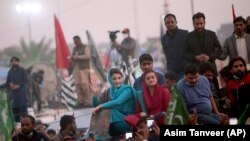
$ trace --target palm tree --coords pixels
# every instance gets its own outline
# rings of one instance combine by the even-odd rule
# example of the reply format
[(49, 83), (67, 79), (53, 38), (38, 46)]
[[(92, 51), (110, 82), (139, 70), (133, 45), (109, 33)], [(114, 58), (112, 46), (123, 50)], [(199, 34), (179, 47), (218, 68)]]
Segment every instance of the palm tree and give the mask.
[(50, 48), (50, 46), (52, 42), (52, 40), (47, 40), (49, 41), (45, 42), (45, 38), (44, 38), (38, 43), (34, 43), (36, 42), (31, 41), (29, 45), (22, 39), (21, 40), (22, 55), (21, 59), (22, 59), (25, 65), (26, 66), (30, 66), (37, 63), (43, 63), (52, 65), (54, 62), (54, 53), (55, 51)]
[(30, 44), (27, 44), (23, 38), (20, 41), (21, 47), (16, 47), (14, 46), (7, 48), (0, 53), (0, 60), (4, 60), (2, 62), (3, 65), (7, 65), (9, 60), (7, 60), (13, 56), (15, 56), (19, 57), (24, 67), (28, 68), (29, 67), (37, 63), (42, 63), (50, 65), (53, 65), (54, 63), (54, 58), (55, 50), (50, 48), (52, 41), (52, 40), (45, 41), (45, 38), (42, 38), (42, 40), (40, 42), (36, 43), (33, 41), (30, 42)]

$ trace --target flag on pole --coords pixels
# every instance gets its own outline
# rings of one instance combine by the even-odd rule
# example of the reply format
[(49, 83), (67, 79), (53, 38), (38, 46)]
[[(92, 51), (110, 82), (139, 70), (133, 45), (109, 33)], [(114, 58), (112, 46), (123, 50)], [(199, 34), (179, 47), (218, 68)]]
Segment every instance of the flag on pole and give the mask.
[(68, 69), (68, 68), (70, 64), (70, 59), (69, 61), (70, 53), (70, 52), (66, 43), (62, 29), (58, 19), (56, 16), (57, 15), (54, 15), (55, 31), (56, 48), (56, 67), (60, 69)]
[(235, 10), (234, 9), (234, 5), (232, 3), (232, 15), (234, 20), (236, 17)]
[(10, 103), (10, 102), (7, 98), (7, 91), (5, 90), (0, 90), (0, 126), (1, 124), (0, 129), (0, 133), (3, 133), (5, 140), (6, 141), (11, 141), (12, 134), (14, 127), (14, 119), (12, 109)]
[(248, 120), (249, 117), (250, 119), (250, 104), (247, 104), (246, 108), (245, 106), (245, 109), (240, 116), (238, 122), (239, 125), (245, 125), (247, 120)]
[(88, 41), (88, 45), (90, 46), (91, 54), (91, 61), (93, 65), (92, 66), (94, 67), (94, 71), (95, 69), (102, 80), (102, 82), (106, 82), (107, 80), (105, 72), (102, 64), (101, 59), (99, 55), (95, 46), (94, 40), (93, 39), (91, 35), (87, 29), (86, 32), (86, 33)]
[(189, 116), (189, 114), (187, 110), (183, 100), (182, 97), (177, 89), (176, 85), (172, 87), (171, 92), (171, 98), (170, 102), (169, 107), (166, 113), (166, 124), (169, 125), (184, 125), (188, 124)]
[(62, 29), (58, 19), (54, 14), (55, 30), (56, 50), (56, 66), (59, 71), (61, 75), (61, 84), (59, 88), (62, 99), (62, 103), (70, 110), (72, 110), (77, 104), (76, 99), (77, 101), (77, 95), (75, 89), (74, 79), (72, 74), (68, 74), (68, 69), (70, 65), (70, 61), (69, 56), (70, 58), (70, 52), (66, 43)]

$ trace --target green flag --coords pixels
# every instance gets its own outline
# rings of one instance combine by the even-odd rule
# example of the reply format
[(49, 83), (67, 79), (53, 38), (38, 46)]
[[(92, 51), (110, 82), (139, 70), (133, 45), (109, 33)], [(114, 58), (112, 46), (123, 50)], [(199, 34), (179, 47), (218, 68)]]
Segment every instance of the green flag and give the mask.
[(247, 119), (250, 117), (250, 103), (248, 104), (246, 105), (248, 106), (246, 106), (244, 111), (243, 112), (240, 116), (238, 122), (238, 124), (242, 125), (246, 124)]
[(10, 103), (8, 100), (7, 95), (7, 91), (5, 90), (0, 90), (0, 123), (1, 127), (0, 125), (1, 134), (2, 132), (5, 138), (5, 141), (11, 141), (12, 134), (14, 127), (14, 120), (12, 111)]
[(187, 110), (184, 102), (182, 98), (182, 97), (177, 89), (176, 85), (174, 85), (171, 89), (171, 98), (170, 102), (169, 107), (166, 113), (166, 124), (169, 125), (181, 125), (188, 124), (189, 114)]

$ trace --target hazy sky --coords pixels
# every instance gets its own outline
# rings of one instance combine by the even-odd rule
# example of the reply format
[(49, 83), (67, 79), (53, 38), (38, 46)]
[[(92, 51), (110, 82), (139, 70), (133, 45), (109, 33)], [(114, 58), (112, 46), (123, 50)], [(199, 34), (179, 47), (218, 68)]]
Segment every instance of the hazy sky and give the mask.
[[(86, 42), (85, 30), (89, 30), (93, 37), (96, 43), (106, 42), (109, 41), (107, 30), (120, 30), (124, 27), (130, 28), (132, 36), (137, 37), (141, 43), (149, 37), (159, 37), (160, 33), (160, 21), (161, 17), (164, 12), (164, 0), (36, 0), (41, 4), (42, 8), (40, 13), (35, 15), (30, 15), (31, 31), (32, 39), (35, 41), (40, 41), (45, 35), (47, 39), (54, 39), (54, 27), (53, 14), (56, 13), (58, 17), (62, 27), (67, 43), (72, 43), (72, 37), (75, 35), (80, 35), (83, 41)], [(0, 10), (1, 14), (0, 19), (0, 49), (13, 45), (19, 45), (20, 38), (23, 37), (28, 41), (29, 37), (27, 16), (23, 13), (17, 13), (15, 9), (16, 4), (22, 3), (28, 0), (0, 0)], [(236, 15), (245, 17), (250, 15), (249, 4), (250, 6), (250, 0), (193, 0), (194, 4), (194, 12), (200, 11), (205, 13), (207, 20), (206, 28), (217, 31), (222, 24), (232, 22), (232, 16), (231, 5), (234, 4)], [(169, 12), (176, 14), (179, 28), (187, 28), (190, 32), (193, 28), (192, 23), (191, 0), (168, 0), (169, 8)], [(119, 33), (118, 40), (122, 39)]]

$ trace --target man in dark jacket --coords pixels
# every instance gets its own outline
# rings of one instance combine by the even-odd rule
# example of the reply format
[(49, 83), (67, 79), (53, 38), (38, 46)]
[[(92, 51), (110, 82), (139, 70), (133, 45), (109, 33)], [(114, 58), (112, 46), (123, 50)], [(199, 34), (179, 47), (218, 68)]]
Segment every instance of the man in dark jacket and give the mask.
[(12, 57), (10, 60), (12, 66), (8, 73), (7, 77), (7, 81), (6, 83), (9, 90), (9, 95), (10, 99), (12, 102), (12, 108), (14, 116), (16, 122), (20, 122), (20, 118), (22, 114), (26, 114), (27, 112), (27, 107), (26, 103), (27, 103), (26, 97), (27, 77), (25, 69), (19, 66), (19, 58), (15, 57)]
[[(205, 19), (205, 15), (199, 12), (194, 15), (193, 16), (193, 21), (194, 31), (190, 32), (187, 36), (182, 52), (182, 55), (184, 59), (188, 61), (188, 63), (192, 64), (196, 64), (197, 66), (202, 62), (210, 62), (213, 66), (216, 71), (216, 67), (215, 60), (221, 55), (222, 51), (222, 49), (215, 32), (205, 29), (205, 24), (206, 24)], [(216, 74), (217, 76), (217, 71)]]
[(183, 47), (185, 40), (186, 36), (188, 32), (187, 30), (179, 29), (177, 26), (177, 21), (175, 15), (171, 14), (167, 14), (164, 18), (165, 25), (167, 29), (167, 31), (165, 35), (161, 37), (162, 48), (163, 48), (167, 63), (167, 71), (170, 72), (175, 72), (178, 76), (178, 78), (181, 78), (184, 74), (185, 62), (181, 56), (181, 48)]
[(13, 135), (12, 141), (49, 141), (48, 137), (45, 137), (47, 136), (43, 134), (38, 132), (34, 129), (35, 127), (35, 118), (29, 115), (23, 115), (21, 119), (21, 132), (14, 136)]

